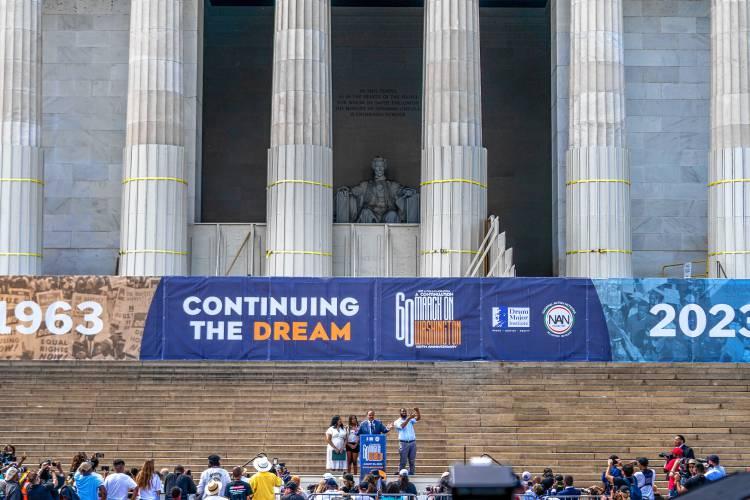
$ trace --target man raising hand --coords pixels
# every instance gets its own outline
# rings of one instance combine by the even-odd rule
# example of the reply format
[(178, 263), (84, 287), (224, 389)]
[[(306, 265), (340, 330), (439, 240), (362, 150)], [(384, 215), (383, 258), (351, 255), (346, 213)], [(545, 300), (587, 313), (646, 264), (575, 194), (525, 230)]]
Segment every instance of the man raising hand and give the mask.
[(416, 437), (414, 429), (414, 424), (421, 420), (421, 414), (419, 409), (415, 407), (409, 415), (406, 408), (400, 408), (400, 418), (395, 421), (393, 425), (398, 430), (399, 440), (399, 470), (404, 469), (408, 460), (410, 477), (415, 473), (416, 445)]

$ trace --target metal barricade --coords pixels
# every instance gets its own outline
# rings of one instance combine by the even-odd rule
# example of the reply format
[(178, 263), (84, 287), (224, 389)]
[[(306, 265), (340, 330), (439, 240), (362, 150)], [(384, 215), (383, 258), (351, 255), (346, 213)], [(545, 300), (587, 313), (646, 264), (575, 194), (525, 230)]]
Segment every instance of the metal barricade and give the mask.
[(599, 500), (609, 498), (604, 495), (594, 495), (582, 494), (579, 496), (546, 495), (538, 496), (533, 494), (527, 493), (525, 494), (518, 494), (513, 497), (513, 500)]

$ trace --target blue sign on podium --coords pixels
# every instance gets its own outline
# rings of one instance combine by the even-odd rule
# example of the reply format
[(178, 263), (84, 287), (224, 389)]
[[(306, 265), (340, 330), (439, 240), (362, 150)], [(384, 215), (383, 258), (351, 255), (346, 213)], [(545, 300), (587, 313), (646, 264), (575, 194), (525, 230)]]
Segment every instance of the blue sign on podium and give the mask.
[(385, 434), (362, 434), (360, 437), (360, 453), (359, 457), (360, 463), (360, 479), (374, 469), (386, 471), (386, 445), (387, 443)]

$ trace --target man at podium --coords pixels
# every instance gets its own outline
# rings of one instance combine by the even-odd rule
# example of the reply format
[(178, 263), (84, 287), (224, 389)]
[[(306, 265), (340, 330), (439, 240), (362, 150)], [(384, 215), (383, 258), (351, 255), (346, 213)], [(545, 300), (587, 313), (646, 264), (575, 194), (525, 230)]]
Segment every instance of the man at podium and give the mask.
[(385, 434), (389, 432), (392, 428), (392, 424), (385, 425), (380, 421), (375, 418), (375, 414), (374, 410), (369, 410), (367, 413), (367, 420), (361, 424), (357, 433), (358, 435), (369, 434)]

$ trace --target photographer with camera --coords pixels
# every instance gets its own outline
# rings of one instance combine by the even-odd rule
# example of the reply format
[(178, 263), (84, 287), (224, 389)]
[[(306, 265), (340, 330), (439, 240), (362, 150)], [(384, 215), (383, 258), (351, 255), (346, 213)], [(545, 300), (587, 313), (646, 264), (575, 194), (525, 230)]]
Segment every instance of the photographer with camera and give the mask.
[(51, 492), (53, 500), (59, 500), (59, 492), (65, 483), (65, 476), (60, 462), (48, 459), (40, 464), (39, 477), (42, 483), (47, 484), (52, 484), (53, 488)]
[(677, 496), (677, 491), (676, 482), (679, 481), (679, 474), (676, 469), (680, 466), (683, 456), (683, 449), (675, 446), (671, 453), (660, 453), (659, 456), (665, 458), (666, 462), (663, 468), (664, 471), (667, 475), (668, 482), (669, 498), (673, 498)]
[(707, 456), (706, 461), (708, 465), (707, 473), (706, 471), (705, 475), (706, 479), (711, 482), (716, 481), (723, 478), (727, 476), (725, 469), (719, 464), (720, 460), (718, 456), (714, 454)]

